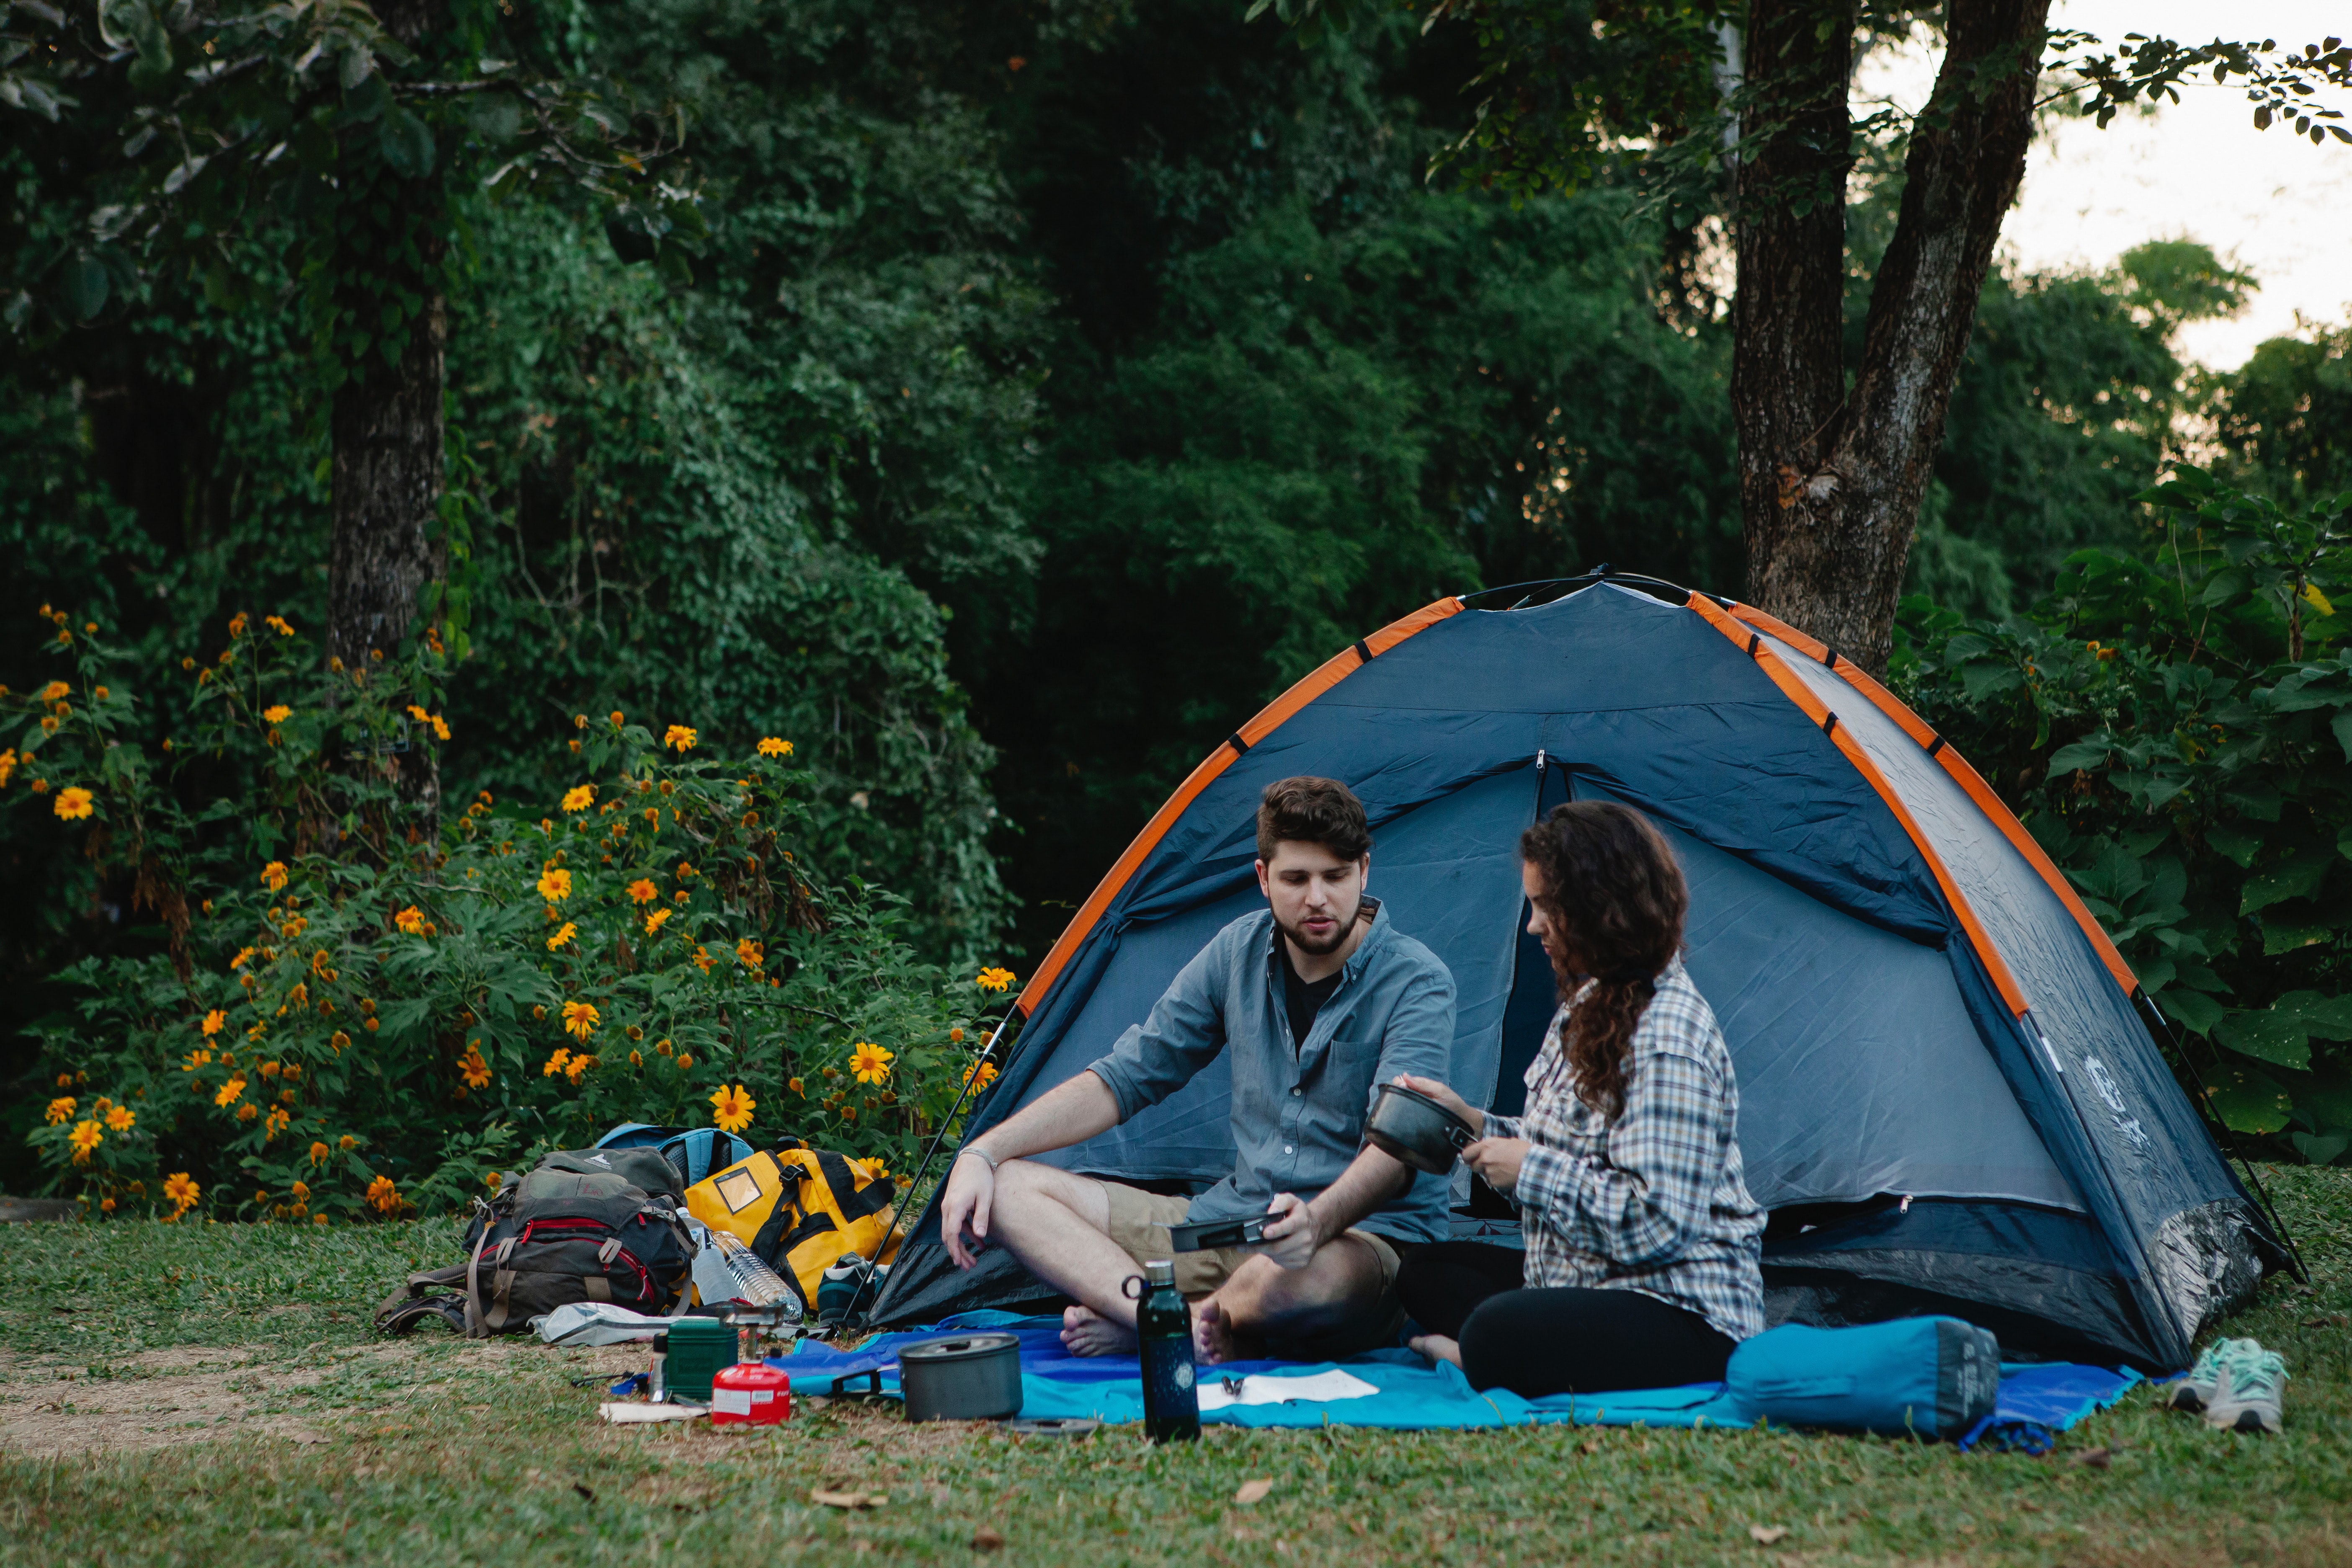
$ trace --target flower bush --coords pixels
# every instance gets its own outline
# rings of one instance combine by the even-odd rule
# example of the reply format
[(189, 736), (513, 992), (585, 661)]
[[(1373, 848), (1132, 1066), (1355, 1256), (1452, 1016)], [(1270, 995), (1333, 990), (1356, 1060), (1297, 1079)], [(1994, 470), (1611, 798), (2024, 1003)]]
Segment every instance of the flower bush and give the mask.
[(1897, 689), (2003, 792), (2108, 931), (2166, 1017), (2192, 1038), (2188, 1085), (2233, 1132), (2269, 1137), (2319, 1164), (2352, 1158), (2352, 492), (2294, 510), (2189, 469), (2140, 498), (2167, 521), (2148, 561), (2093, 550), (2070, 557), (2051, 595), (2024, 624), (1972, 623), (1906, 600), (1891, 672)]
[(163, 931), (160, 952), (88, 961), (67, 973), (79, 1001), (39, 1026), (47, 1114), (30, 1136), (57, 1180), (101, 1212), (324, 1221), (451, 1207), (543, 1149), (587, 1144), (614, 1123), (715, 1124), (759, 1140), (794, 1134), (904, 1176), (975, 1075), (985, 1010), (1011, 982), (1002, 970), (959, 977), (919, 961), (898, 935), (902, 906), (880, 889), (826, 885), (795, 853), (806, 795), (787, 740), (766, 736), (741, 761), (713, 756), (696, 727), (578, 715), (565, 755), (578, 782), (543, 810), (492, 799), (436, 802), (433, 750), (448, 737), (436, 700), (445, 667), (436, 643), (357, 671), (319, 662), (283, 617), (232, 620), (230, 647), (208, 662), (186, 659), (200, 731), (149, 752), (130, 734), (135, 702), (95, 629), (49, 611), (72, 672), (27, 695), (0, 693), (0, 722), (23, 732), (0, 756), (0, 803), (50, 816)]

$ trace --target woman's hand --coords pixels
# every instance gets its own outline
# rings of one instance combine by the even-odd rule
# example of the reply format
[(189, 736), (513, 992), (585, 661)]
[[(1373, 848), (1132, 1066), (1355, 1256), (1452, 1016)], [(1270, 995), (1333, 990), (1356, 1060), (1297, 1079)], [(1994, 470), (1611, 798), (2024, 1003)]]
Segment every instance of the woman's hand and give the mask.
[(1513, 1194), (1523, 1163), (1531, 1146), (1528, 1139), (1484, 1139), (1466, 1147), (1460, 1157), (1495, 1191), (1507, 1196)]
[(1414, 1090), (1436, 1101), (1466, 1123), (1475, 1134), (1483, 1134), (1485, 1124), (1484, 1112), (1471, 1107), (1447, 1085), (1438, 1080), (1401, 1073), (1394, 1081), (1399, 1086)]

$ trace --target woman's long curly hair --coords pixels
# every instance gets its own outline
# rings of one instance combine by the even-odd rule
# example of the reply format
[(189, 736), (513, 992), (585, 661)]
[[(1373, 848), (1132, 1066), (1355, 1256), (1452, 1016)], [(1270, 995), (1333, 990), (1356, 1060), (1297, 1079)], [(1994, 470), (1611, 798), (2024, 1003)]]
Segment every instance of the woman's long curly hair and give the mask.
[(1622, 1113), (1631, 1040), (1655, 990), (1655, 980), (1680, 951), (1689, 896), (1679, 866), (1662, 835), (1642, 813), (1611, 801), (1580, 801), (1561, 805), (1522, 835), (1521, 859), (1535, 868), (1542, 894), (1536, 900), (1566, 952), (1552, 960), (1561, 999), (1574, 998), (1589, 976), (1595, 984), (1571, 1015), (1563, 1053), (1583, 1102), (1612, 1119)]

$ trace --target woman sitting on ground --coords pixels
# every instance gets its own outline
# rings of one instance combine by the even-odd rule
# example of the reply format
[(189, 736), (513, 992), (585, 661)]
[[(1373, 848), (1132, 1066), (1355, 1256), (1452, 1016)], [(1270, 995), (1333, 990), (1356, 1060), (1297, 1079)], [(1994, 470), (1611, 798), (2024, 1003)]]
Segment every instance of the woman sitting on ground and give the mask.
[(1738, 1097), (1731, 1060), (1712, 1011), (1679, 959), (1688, 892), (1664, 839), (1640, 812), (1609, 802), (1561, 805), (1523, 835), (1520, 849), (1531, 932), (1541, 939), (1563, 999), (1527, 1077), (1524, 1116), (1483, 1115), (1437, 1081), (1407, 1077), (1405, 1085), (1443, 1101), (1482, 1134), (1462, 1157), (1522, 1212), (1525, 1250), (1461, 1241), (1430, 1245), (1404, 1264), (1398, 1287), (1405, 1308), (1426, 1332), (1413, 1348), (1460, 1366), (1475, 1388), (1504, 1387), (1528, 1398), (1719, 1381), (1735, 1343), (1763, 1329), (1759, 1245), (1765, 1217), (1746, 1190), (1736, 1131)]

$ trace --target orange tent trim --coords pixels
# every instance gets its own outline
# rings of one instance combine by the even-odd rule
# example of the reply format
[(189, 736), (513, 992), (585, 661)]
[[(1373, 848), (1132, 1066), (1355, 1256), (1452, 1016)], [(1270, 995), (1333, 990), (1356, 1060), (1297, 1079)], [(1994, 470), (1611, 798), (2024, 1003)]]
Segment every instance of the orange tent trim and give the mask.
[[(1140, 831), (1081, 907), (1024, 987), (1016, 1005), (1024, 1017), (1032, 1016), (1055, 980), (1114, 899), (1182, 813), (1241, 753), (1230, 740), (1221, 743), (1202, 761)], [(1290, 718), (1373, 658), (1463, 610), (1463, 600), (1448, 596), (1405, 616), (1327, 660), (1242, 726), (1235, 735), (1244, 749), (1257, 744)]]
[(2137, 977), (2067, 879), (2017, 817), (1957, 750), (1946, 742), (1913, 711), (1864, 669), (1811, 637), (1748, 605), (1736, 604), (1731, 612), (1736, 617), (1784, 641), (1830, 667), (1930, 752), (2050, 886), (2074, 918), (2127, 997), (2139, 988)]
[[(2004, 960), (1992, 943), (1945, 865), (1904, 803), (1848, 730), (1831, 724), (1831, 711), (1772, 649), (1759, 646), (1752, 649), (1752, 657), (1776, 686), (1818, 726), (1825, 727), (1829, 738), (1889, 807), (1926, 861), (2005, 1003), (2021, 1017), (2027, 1010), (2027, 1002)], [(1746, 649), (1751, 637), (1748, 628), (1703, 594), (1691, 593), (1687, 605), (1734, 643)]]

